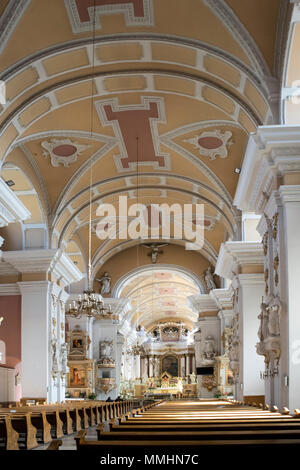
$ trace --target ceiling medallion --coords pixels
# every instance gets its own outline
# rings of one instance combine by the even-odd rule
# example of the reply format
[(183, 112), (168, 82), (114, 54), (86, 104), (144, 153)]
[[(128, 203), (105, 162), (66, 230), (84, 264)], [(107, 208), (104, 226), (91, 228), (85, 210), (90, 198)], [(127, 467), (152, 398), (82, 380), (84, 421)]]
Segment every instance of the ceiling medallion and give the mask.
[(81, 145), (68, 139), (51, 139), (51, 141), (44, 141), (40, 144), (44, 149), (43, 154), (46, 158), (50, 155), (52, 167), (57, 167), (60, 165), (67, 167), (72, 163), (76, 162), (79, 155), (85, 150), (91, 146), (89, 145)]
[(198, 150), (201, 155), (209, 156), (211, 161), (215, 159), (218, 154), (220, 158), (226, 158), (228, 155), (228, 146), (232, 145), (233, 143), (231, 139), (232, 135), (232, 132), (226, 130), (223, 134), (220, 130), (216, 130), (212, 131), (207, 131), (200, 134), (190, 139), (183, 140), (186, 142), (190, 143)]

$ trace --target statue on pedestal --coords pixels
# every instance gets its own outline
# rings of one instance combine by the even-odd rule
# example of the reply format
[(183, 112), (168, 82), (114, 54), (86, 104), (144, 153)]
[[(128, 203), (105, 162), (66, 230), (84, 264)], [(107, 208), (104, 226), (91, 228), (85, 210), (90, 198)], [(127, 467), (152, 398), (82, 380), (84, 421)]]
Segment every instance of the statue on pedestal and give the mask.
[(269, 332), (271, 336), (279, 336), (280, 334), (280, 319), (281, 303), (278, 297), (277, 296), (272, 299), (268, 308), (269, 314), (269, 321), (268, 325), (269, 329)]
[(100, 283), (100, 294), (102, 295), (106, 294), (110, 294), (111, 290), (111, 277), (108, 272), (104, 272), (103, 276), (99, 279), (95, 279)]
[(216, 285), (214, 281), (212, 272), (211, 271), (211, 267), (209, 266), (205, 272), (204, 277), (206, 285), (207, 291), (209, 292), (214, 289), (216, 289)]
[(207, 336), (204, 342), (203, 353), (202, 352), (204, 359), (209, 360), (215, 359), (216, 353), (214, 349), (214, 338), (210, 335), (208, 336)]
[(258, 316), (259, 321), (260, 319), (260, 324), (258, 332), (258, 336), (261, 342), (269, 336), (269, 330), (268, 325), (269, 321), (268, 308), (267, 304), (262, 301), (261, 306), (261, 312)]

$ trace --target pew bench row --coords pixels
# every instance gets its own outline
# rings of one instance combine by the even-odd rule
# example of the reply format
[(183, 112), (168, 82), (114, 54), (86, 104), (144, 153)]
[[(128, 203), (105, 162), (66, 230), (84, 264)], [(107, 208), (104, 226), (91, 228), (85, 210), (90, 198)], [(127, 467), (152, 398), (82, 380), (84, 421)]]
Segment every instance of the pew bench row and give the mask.
[(90, 426), (94, 426), (116, 418), (127, 413), (134, 407), (134, 401), (114, 402), (87, 401), (89, 402), (67, 402), (62, 404), (50, 405), (39, 405), (10, 408), (0, 408), (0, 449), (10, 450), (27, 449), (31, 449), (35, 447), (40, 443), (47, 443), (53, 439), (58, 439), (64, 436), (86, 429)]

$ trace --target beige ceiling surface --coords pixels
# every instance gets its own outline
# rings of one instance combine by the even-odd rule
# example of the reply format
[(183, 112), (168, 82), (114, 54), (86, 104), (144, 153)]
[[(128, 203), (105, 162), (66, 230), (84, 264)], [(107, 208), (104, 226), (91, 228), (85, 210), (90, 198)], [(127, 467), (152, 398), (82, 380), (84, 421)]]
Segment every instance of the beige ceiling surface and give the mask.
[[(274, 93), (273, 70), (279, 31), (278, 26), (282, 13), (278, 0), (184, 0), (96, 0), (95, 34), (92, 17), (94, 0), (32, 0), (21, 2), (1, 2), (0, 13), (8, 16), (10, 6), (15, 6), (15, 21), (6, 24), (6, 34), (1, 46), (0, 77), (6, 84), (6, 104), (0, 105), (0, 149), (2, 161), (15, 166), (12, 170), (3, 166), (2, 178), (16, 180), (12, 190), (19, 191), (27, 183), (19, 177), (21, 170), (28, 179), (32, 194), (18, 194), (32, 212), (32, 218), (48, 226), (50, 247), (63, 247), (82, 271), (86, 270), (87, 259), (90, 185), (92, 185), (92, 251), (94, 276), (105, 266), (111, 270), (117, 269), (111, 260), (122, 259), (124, 267), (133, 258), (141, 240), (121, 239), (99, 240), (94, 229), (99, 221), (96, 211), (100, 203), (111, 203), (116, 209), (116, 228), (120, 223), (118, 209), (119, 196), (127, 196), (130, 205), (138, 202), (149, 206), (153, 204), (204, 204), (204, 245), (196, 253), (189, 253), (184, 249), (186, 239), (174, 239), (176, 223), (171, 219), (170, 237), (163, 258), (163, 263), (180, 265), (193, 256), (203, 261), (203, 270), (209, 263), (215, 264), (220, 244), (238, 233), (238, 214), (232, 203), (238, 179), (235, 170), (241, 166), (248, 136), (259, 124), (277, 122), (270, 98)], [(181, 315), (188, 316), (183, 299), (194, 288), (180, 281), (180, 288), (176, 304)], [(151, 287), (143, 286), (143, 296), (147, 299), (158, 286), (153, 282)], [(158, 304), (152, 307), (157, 319), (161, 308)], [(145, 252), (141, 264), (151, 263)]]

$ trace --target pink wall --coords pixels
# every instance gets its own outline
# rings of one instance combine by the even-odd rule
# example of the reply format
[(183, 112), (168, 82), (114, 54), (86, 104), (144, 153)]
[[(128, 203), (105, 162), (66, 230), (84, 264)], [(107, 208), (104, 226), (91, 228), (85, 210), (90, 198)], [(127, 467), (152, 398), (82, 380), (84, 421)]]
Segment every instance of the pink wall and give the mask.
[[(13, 296), (0, 296), (0, 317), (4, 317), (0, 329), (0, 340), (4, 341), (6, 346), (6, 367), (15, 368), (16, 372), (21, 376), (21, 295), (15, 295)], [(16, 385), (15, 390), (15, 400), (18, 401), (21, 396), (21, 385)]]

